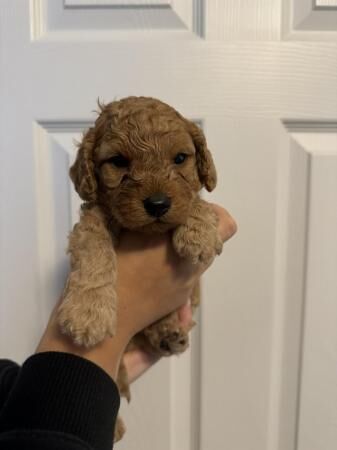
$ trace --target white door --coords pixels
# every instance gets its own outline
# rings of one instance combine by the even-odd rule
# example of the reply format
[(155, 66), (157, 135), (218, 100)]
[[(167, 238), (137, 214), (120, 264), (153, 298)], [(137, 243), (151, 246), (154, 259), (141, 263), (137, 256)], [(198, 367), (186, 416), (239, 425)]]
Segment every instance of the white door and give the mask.
[(30, 0), (2, 0), (0, 4), (1, 112), (1, 251), (0, 356), (22, 360), (33, 352), (53, 304), (60, 292), (68, 264), (64, 252), (67, 232), (77, 217), (78, 202), (66, 173), (74, 155), (73, 139), (93, 121), (96, 98), (108, 101), (130, 95), (151, 95), (169, 103), (189, 118), (202, 122), (219, 171), (219, 186), (211, 199), (225, 205), (238, 221), (239, 231), (204, 279), (202, 307), (190, 354), (164, 361), (133, 387), (133, 402), (122, 410), (128, 426), (126, 438), (115, 448), (135, 450), (335, 450), (337, 439), (337, 236), (337, 0)]

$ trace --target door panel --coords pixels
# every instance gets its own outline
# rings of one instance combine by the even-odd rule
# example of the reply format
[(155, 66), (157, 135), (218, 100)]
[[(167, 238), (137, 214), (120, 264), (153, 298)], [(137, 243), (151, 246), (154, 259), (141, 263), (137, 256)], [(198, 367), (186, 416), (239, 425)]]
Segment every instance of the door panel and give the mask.
[(163, 361), (133, 387), (133, 403), (121, 407), (129, 431), (117, 449), (210, 450), (227, 448), (242, 450), (333, 450), (336, 439), (336, 390), (333, 381), (337, 356), (336, 341), (336, 230), (337, 72), (337, 39), (336, 4), (332, 1), (282, 1), (121, 0), (3, 0), (0, 5), (1, 173), (1, 242), (0, 355), (22, 361), (33, 352), (55, 300), (59, 296), (68, 268), (65, 251), (67, 234), (77, 217), (80, 202), (66, 174), (76, 151), (73, 142), (93, 121), (97, 97), (106, 102), (129, 95), (150, 95), (164, 100), (203, 126), (218, 169), (220, 182), (214, 194), (203, 196), (226, 206), (239, 223), (239, 231), (203, 279), (203, 299), (190, 350), (181, 357)]

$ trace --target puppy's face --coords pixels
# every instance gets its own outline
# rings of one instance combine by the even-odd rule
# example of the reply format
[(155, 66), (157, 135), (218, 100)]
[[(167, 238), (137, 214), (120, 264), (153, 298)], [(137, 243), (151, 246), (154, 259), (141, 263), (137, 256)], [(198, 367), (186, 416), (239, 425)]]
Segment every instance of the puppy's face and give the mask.
[(215, 171), (207, 149), (203, 149), (204, 154), (200, 154), (200, 146), (205, 144), (204, 138), (200, 129), (177, 114), (172, 108), (155, 100), (151, 100), (165, 106), (164, 111), (160, 110), (153, 114), (153, 104), (143, 103), (137, 97), (135, 110), (124, 106), (124, 115), (119, 113), (119, 121), (108, 115), (105, 107), (97, 121), (95, 128), (89, 130), (82, 142), (75, 164), (71, 170), (71, 176), (80, 195), (86, 200), (93, 200), (102, 206), (107, 214), (114, 218), (123, 228), (147, 232), (164, 232), (187, 221), (194, 199), (205, 183), (205, 174), (200, 166), (211, 165), (210, 169), (214, 170), (208, 182), (215, 184)]
[(124, 228), (148, 231), (163, 231), (185, 222), (189, 214), (192, 202), (201, 186), (197, 171), (195, 149), (191, 136), (182, 128), (162, 134), (153, 128), (144, 135), (139, 131), (131, 131), (126, 135), (126, 139), (119, 139), (116, 133), (107, 133), (103, 138), (101, 145), (96, 150), (95, 159), (96, 175), (98, 179), (98, 197), (105, 207), (118, 221)]

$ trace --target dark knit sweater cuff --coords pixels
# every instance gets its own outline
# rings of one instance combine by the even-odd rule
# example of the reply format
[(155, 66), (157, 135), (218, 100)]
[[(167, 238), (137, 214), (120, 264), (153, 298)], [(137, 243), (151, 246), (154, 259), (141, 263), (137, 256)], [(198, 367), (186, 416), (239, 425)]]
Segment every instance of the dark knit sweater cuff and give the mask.
[(20, 366), (14, 362), (9, 360), (4, 359), (0, 361), (0, 410), (1, 410), (15, 382), (17, 376), (20, 370)]
[(115, 422), (120, 404), (120, 399), (117, 387), (111, 378), (99, 367), (87, 360), (72, 354), (57, 352), (47, 352), (34, 355), (27, 359), (23, 365), (0, 416), (0, 432), (12, 430), (32, 430), (36, 429), (62, 432), (74, 435), (87, 443), (96, 449), (107, 449), (111, 450), (112, 446)]

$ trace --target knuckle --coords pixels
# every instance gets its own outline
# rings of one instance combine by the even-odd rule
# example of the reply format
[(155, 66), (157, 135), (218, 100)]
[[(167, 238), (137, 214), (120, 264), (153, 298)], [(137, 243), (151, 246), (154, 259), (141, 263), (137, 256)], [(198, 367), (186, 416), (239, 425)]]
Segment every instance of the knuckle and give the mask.
[(237, 231), (237, 224), (235, 220), (229, 215), (228, 215), (225, 220), (221, 221), (220, 229), (220, 233), (224, 241), (227, 240), (233, 236)]
[(229, 230), (232, 236), (233, 235), (237, 232), (238, 227), (237, 224), (237, 222), (231, 217), (230, 217), (229, 224)]
[(218, 227), (220, 235), (224, 242), (230, 238), (237, 232), (238, 228), (237, 222), (234, 219), (226, 209), (219, 205), (215, 204), (211, 204), (214, 211), (218, 217)]

